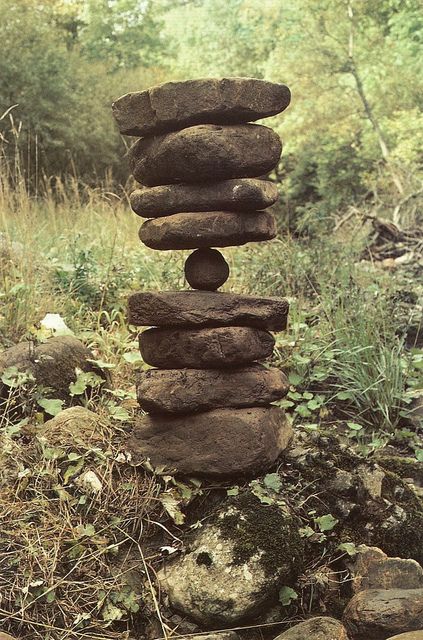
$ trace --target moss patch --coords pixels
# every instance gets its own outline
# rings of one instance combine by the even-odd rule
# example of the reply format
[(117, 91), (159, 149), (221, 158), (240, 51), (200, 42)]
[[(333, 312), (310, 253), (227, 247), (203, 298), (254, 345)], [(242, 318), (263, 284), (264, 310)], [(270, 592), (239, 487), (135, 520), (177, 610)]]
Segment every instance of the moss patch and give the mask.
[(411, 478), (421, 484), (423, 484), (423, 464), (412, 458), (399, 456), (379, 456), (377, 459), (378, 464), (385, 469), (394, 473), (403, 478)]
[(216, 519), (216, 523), (219, 527), (223, 537), (234, 542), (234, 563), (238, 565), (246, 563), (258, 552), (262, 552), (259, 562), (267, 574), (274, 576), (279, 568), (288, 574), (290, 579), (295, 579), (301, 568), (304, 549), (303, 541), (299, 534), (299, 520), (291, 515), (287, 515), (276, 505), (263, 505), (250, 491), (246, 491), (229, 502), (236, 512)]

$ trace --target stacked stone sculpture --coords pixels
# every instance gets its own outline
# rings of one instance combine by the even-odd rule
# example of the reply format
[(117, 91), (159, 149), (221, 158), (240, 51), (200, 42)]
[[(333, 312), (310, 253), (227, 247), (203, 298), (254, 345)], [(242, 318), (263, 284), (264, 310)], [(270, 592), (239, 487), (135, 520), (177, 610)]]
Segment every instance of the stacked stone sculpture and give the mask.
[(131, 194), (131, 205), (136, 214), (149, 219), (140, 227), (141, 242), (156, 250), (195, 249), (185, 262), (185, 278), (193, 290), (135, 293), (129, 297), (129, 324), (150, 328), (140, 334), (140, 349), (144, 361), (153, 367), (140, 375), (137, 390), (139, 405), (148, 413), (139, 417), (131, 439), (133, 455), (150, 459), (153, 466), (185, 474), (204, 474), (216, 477), (257, 473), (272, 464), (289, 443), (292, 433), (283, 411), (272, 403), (287, 394), (288, 382), (281, 371), (257, 363), (272, 355), (274, 339), (270, 332), (286, 329), (288, 304), (283, 298), (249, 296), (217, 291), (229, 278), (229, 266), (217, 248), (273, 239), (276, 234), (275, 217), (267, 210), (278, 198), (276, 186), (262, 178), (278, 164), (282, 148), (278, 135), (271, 128), (249, 122), (277, 114), (288, 106), (291, 95), (287, 86), (249, 78), (225, 78), (166, 83), (148, 90), (124, 95), (113, 104), (113, 112), (122, 134), (141, 137), (128, 152), (133, 176), (144, 186)]

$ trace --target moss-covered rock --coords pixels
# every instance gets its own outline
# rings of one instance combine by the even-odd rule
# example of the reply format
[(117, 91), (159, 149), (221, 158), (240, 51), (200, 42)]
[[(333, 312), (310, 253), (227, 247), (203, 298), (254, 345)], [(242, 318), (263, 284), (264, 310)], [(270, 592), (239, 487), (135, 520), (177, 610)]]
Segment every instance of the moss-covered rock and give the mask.
[(303, 543), (299, 533), (299, 522), (288, 509), (283, 510), (277, 505), (264, 505), (249, 491), (227, 501), (212, 517), (209, 523), (195, 534), (188, 553), (167, 566), (159, 574), (160, 581), (172, 605), (207, 628), (226, 627), (255, 615), (264, 606), (270, 606), (275, 599), (279, 586), (292, 585), (299, 574), (303, 550)]

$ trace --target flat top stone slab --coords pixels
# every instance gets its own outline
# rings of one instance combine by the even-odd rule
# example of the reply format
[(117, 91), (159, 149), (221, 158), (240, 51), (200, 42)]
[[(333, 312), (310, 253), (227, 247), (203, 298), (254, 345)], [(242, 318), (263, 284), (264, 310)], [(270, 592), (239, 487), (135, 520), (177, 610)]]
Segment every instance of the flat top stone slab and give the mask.
[(201, 291), (170, 291), (168, 292), (141, 292), (130, 295), (128, 302), (128, 323), (137, 326), (183, 327), (248, 326), (274, 331), (286, 329), (289, 305), (286, 299), (275, 297), (259, 297), (219, 292)]
[(253, 78), (232, 77), (228, 78), (191, 80), (165, 83), (140, 92), (133, 92), (126, 94), (115, 101), (111, 108), (121, 133), (126, 135), (143, 136), (166, 132), (196, 124), (227, 124), (248, 122), (274, 115), (283, 111), (290, 103), (290, 92), (287, 86)]
[(139, 337), (141, 355), (146, 363), (159, 368), (220, 368), (240, 366), (256, 360), (262, 360), (272, 355), (275, 340), (271, 334), (265, 331), (249, 327), (232, 326), (234, 327), (222, 327), (198, 329), (175, 329), (153, 328), (142, 332)]
[(146, 411), (153, 413), (183, 414), (209, 410), (217, 408), (232, 407), (238, 408), (256, 406), (264, 406), (282, 398), (289, 391), (289, 383), (283, 372), (275, 368), (266, 368), (260, 365), (254, 365), (249, 367), (227, 370), (213, 369), (209, 370), (201, 369), (150, 369), (139, 374), (137, 382), (137, 395), (140, 406)]
[(250, 475), (267, 469), (289, 445), (292, 437), (292, 430), (282, 409), (275, 406), (234, 409), (222, 408), (186, 416), (146, 415), (135, 418), (133, 431), (126, 445), (134, 464), (140, 463), (145, 459), (149, 459), (154, 468), (161, 468), (183, 474), (216, 477), (229, 477), (235, 475)]
[(197, 183), (238, 178), (261, 176), (270, 172), (278, 163), (282, 149), (282, 144), (278, 135), (267, 127), (251, 124), (222, 126), (214, 125), (198, 125), (156, 137), (141, 139), (130, 148), (128, 155), (131, 170), (136, 180), (145, 185), (152, 186), (182, 182), (189, 183)]
[(201, 184), (186, 184), (164, 185), (149, 188), (137, 189), (130, 194), (130, 203), (135, 213), (146, 218), (153, 218), (181, 212), (218, 210), (237, 211), (251, 211), (264, 209), (274, 204), (278, 198), (278, 191), (276, 185), (269, 181), (251, 178), (241, 178), (231, 180)]
[(250, 242), (256, 242), (270, 240), (276, 237), (277, 231), (275, 218), (271, 212), (266, 211), (245, 213), (221, 211), (211, 211), (209, 212), (187, 213), (180, 213), (165, 217), (147, 220), (140, 228), (139, 235), (142, 242), (150, 248), (160, 250), (173, 250), (217, 247), (240, 246)]

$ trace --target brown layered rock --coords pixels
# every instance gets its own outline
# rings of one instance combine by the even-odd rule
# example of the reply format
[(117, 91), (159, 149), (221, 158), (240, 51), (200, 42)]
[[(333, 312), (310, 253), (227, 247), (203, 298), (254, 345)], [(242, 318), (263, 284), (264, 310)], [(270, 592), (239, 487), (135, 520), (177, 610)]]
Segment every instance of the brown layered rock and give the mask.
[(194, 328), (220, 326), (249, 326), (274, 331), (282, 330), (286, 328), (289, 305), (286, 299), (274, 297), (258, 297), (238, 294), (204, 291), (177, 291), (175, 292), (139, 292), (131, 295), (128, 300), (129, 312), (129, 323), (136, 326), (185, 327), (190, 327)]
[(273, 239), (276, 235), (276, 223), (273, 214), (267, 211), (252, 213), (246, 213), (215, 211), (213, 212), (181, 213), (161, 218), (147, 220), (140, 228), (139, 236), (142, 242), (150, 248), (158, 250), (176, 250), (202, 248), (213, 246), (217, 247), (238, 246), (251, 242), (255, 242)]
[(355, 595), (344, 611), (343, 620), (348, 632), (354, 640), (384, 640), (392, 634), (421, 629), (423, 620), (423, 588), (419, 589), (394, 589), (364, 590)]
[(235, 327), (223, 327), (199, 329), (169, 329), (157, 328), (149, 329), (141, 333), (139, 338), (141, 354), (145, 362), (155, 367), (164, 368), (215, 368), (240, 366), (256, 360), (262, 360), (272, 355), (275, 340), (270, 333), (249, 327)]
[(130, 201), (133, 211), (142, 217), (154, 218), (182, 212), (219, 210), (236, 211), (252, 211), (264, 209), (274, 204), (278, 198), (278, 191), (276, 185), (268, 181), (249, 178), (239, 179), (201, 184), (185, 184), (163, 185), (149, 188), (137, 189), (130, 194)]
[(157, 137), (141, 139), (132, 146), (128, 154), (132, 173), (139, 182), (148, 186), (181, 182), (208, 182), (211, 180), (225, 180), (235, 178), (261, 176), (271, 171), (277, 164), (281, 154), (282, 146), (279, 136), (272, 130), (264, 126), (247, 124), (226, 126), (210, 125), (198, 125)]
[(164, 370), (152, 369), (141, 373), (138, 378), (137, 391), (138, 402), (143, 409), (151, 413), (165, 413), (174, 414), (191, 413), (219, 408), (230, 407), (240, 408), (244, 407), (265, 406), (285, 396), (289, 389), (289, 384), (285, 375), (278, 369), (269, 369), (258, 365), (233, 370), (175, 369)]
[(285, 85), (252, 78), (232, 77), (233, 78), (203, 79), (164, 83), (144, 91), (128, 93), (114, 102), (111, 106), (121, 134), (136, 136), (147, 136), (187, 127), (194, 124), (206, 123), (225, 124), (248, 122), (275, 115), (283, 111), (290, 104), (290, 91)]
[(229, 276), (229, 266), (222, 254), (217, 250), (209, 248), (202, 248), (192, 253), (185, 262), (184, 269), (185, 277), (189, 285), (195, 289), (215, 291), (225, 283)]
[(375, 547), (368, 547), (363, 545), (358, 548), (358, 553), (351, 564), (350, 568), (353, 578), (352, 586), (354, 593), (367, 589), (406, 589), (423, 588), (423, 569), (416, 560), (389, 557), (381, 550)]
[(236, 475), (250, 475), (268, 468), (288, 446), (292, 436), (292, 430), (282, 409), (273, 406), (266, 408), (221, 409), (185, 416), (145, 415), (135, 419), (135, 426), (126, 447), (136, 465), (148, 458), (153, 466), (181, 474), (226, 477)]
[(328, 617), (315, 617), (298, 624), (277, 636), (274, 640), (348, 640), (347, 632), (342, 624), (336, 619)]

